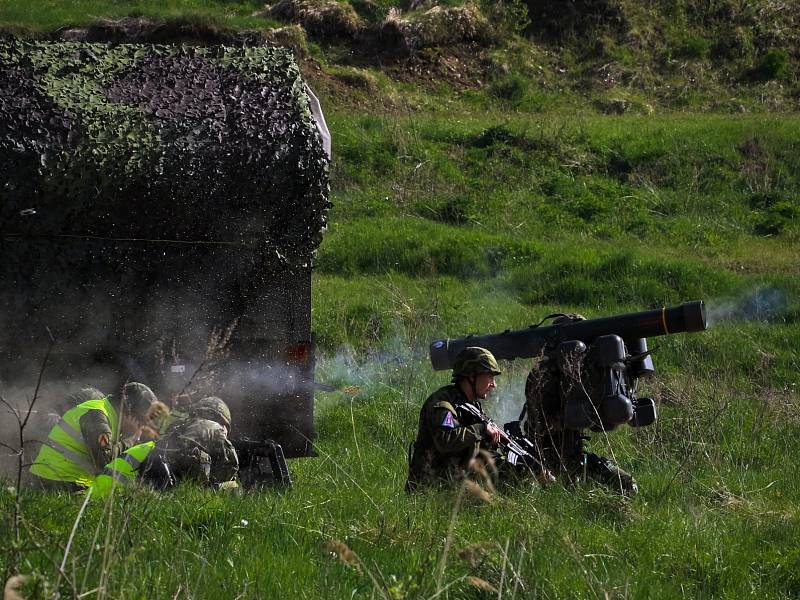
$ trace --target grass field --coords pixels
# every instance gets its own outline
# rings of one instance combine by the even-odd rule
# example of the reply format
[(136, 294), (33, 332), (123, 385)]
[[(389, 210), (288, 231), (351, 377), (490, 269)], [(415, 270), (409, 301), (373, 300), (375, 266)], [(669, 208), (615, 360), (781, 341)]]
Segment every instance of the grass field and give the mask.
[[(5, 578), (21, 573), (29, 598), (712, 598), (795, 598), (800, 596), (800, 460), (795, 444), (800, 434), (800, 151), (800, 119), (793, 113), (736, 114), (683, 112), (605, 116), (573, 95), (559, 105), (517, 103), (485, 91), (446, 94), (376, 76), (369, 89), (341, 87), (341, 69), (322, 63), (326, 70), (315, 76), (333, 136), (332, 212), (314, 275), (313, 321), (319, 347), (317, 379), (338, 389), (316, 394), (317, 458), (292, 460), (293, 491), (217, 494), (187, 486), (163, 495), (139, 488), (84, 507), (84, 496), (17, 490), (6, 480), (0, 492), (0, 565)], [(704, 298), (712, 323), (708, 332), (654, 339), (656, 374), (643, 387), (658, 400), (659, 420), (651, 427), (595, 435), (589, 446), (631, 470), (642, 492), (629, 500), (590, 483), (573, 488), (520, 485), (486, 498), (459, 489), (409, 497), (403, 492), (407, 446), (414, 436), (420, 403), (449, 376), (431, 371), (426, 353), (431, 339), (525, 327), (553, 311), (577, 311), (589, 317), (614, 314)], [(501, 420), (520, 410), (527, 364), (506, 362), (498, 394), (487, 406)], [(114, 17), (134, 10), (161, 17), (210, 3), (118, 3), (97, 3), (96, 11)], [(6, 22), (49, 29), (69, 21), (55, 2), (45, 21), (19, 3), (0, 3)], [(227, 3), (231, 23), (211, 12), (230, 26), (250, 27), (251, 3)]]
[[(65, 552), (83, 497), (22, 492), (20, 542), (12, 538), (13, 491), (4, 489), (5, 572), (30, 574), (38, 596), (132, 598), (305, 597), (309, 598), (634, 597), (795, 597), (800, 591), (797, 464), (799, 344), (797, 218), (785, 216), (774, 233), (759, 232), (758, 225), (778, 203), (797, 207), (796, 156), (791, 150), (798, 123), (793, 116), (730, 118), (698, 114), (657, 119), (599, 118), (577, 123), (565, 118), (480, 121), (472, 115), (447, 126), (435, 115), (405, 120), (334, 113), (330, 120), (338, 141), (332, 222), (319, 254), (314, 293), (314, 325), (321, 347), (317, 378), (346, 391), (317, 394), (318, 458), (293, 461), (294, 491), (222, 496), (186, 487), (164, 496), (142, 490), (117, 496), (111, 504), (91, 503), (77, 525), (69, 552)], [(590, 446), (633, 470), (643, 491), (630, 501), (595, 486), (507, 489), (490, 500), (446, 492), (408, 498), (403, 492), (406, 447), (413, 436), (420, 401), (448, 376), (431, 372), (424, 355), (431, 338), (525, 326), (556, 308), (598, 316), (698, 298), (706, 299), (715, 322), (709, 332), (661, 339), (655, 358), (658, 372), (646, 389), (660, 400), (660, 420), (653, 427), (595, 436)], [(494, 411), (511, 417), (521, 402), (525, 364), (508, 364)], [(761, 147), (758, 169), (740, 148), (748, 143)], [(752, 189), (751, 168), (768, 187)], [(489, 132), (501, 140), (475, 144)], [(622, 175), (608, 165), (628, 164)]]

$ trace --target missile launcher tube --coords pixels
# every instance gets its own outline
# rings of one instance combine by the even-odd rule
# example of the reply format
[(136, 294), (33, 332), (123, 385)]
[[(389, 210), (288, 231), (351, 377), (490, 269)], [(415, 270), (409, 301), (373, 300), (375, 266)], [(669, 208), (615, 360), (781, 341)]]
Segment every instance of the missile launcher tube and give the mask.
[(430, 347), (430, 356), (433, 368), (437, 370), (451, 369), (457, 355), (466, 347), (477, 346), (488, 349), (498, 359), (532, 358), (538, 356), (544, 348), (557, 346), (562, 341), (579, 340), (589, 345), (598, 337), (606, 335), (617, 335), (626, 341), (626, 346), (642, 347), (635, 342), (640, 339), (685, 332), (696, 332), (705, 330), (707, 325), (704, 301), (693, 301), (674, 307), (663, 307), (659, 309), (608, 317), (514, 330), (507, 330), (501, 333), (484, 335), (473, 335), (452, 339), (441, 339), (433, 341)]

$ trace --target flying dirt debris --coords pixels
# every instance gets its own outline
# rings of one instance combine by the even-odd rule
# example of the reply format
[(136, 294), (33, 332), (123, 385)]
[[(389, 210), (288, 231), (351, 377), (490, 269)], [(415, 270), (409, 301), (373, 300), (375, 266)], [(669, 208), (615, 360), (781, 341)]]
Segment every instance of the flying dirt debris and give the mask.
[(311, 264), (327, 221), (330, 137), (317, 100), (304, 84), (290, 51), (271, 47), (243, 48), (5, 41), (0, 44), (0, 161), (6, 173), (0, 195), (0, 306), (0, 383), (6, 390), (35, 384), (50, 329), (56, 341), (44, 378), (69, 390), (89, 381), (103, 389), (113, 389), (126, 380), (147, 381), (163, 400), (180, 394), (221, 396), (230, 403), (237, 436), (280, 443), (287, 457), (310, 456), (313, 437), (314, 344), (311, 329)]

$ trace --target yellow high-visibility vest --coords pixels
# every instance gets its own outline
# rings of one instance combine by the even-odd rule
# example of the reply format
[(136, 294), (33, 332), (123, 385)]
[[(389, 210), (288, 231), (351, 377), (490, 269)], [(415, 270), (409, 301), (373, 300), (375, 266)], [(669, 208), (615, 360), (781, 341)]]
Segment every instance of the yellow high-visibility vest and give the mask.
[(45, 479), (78, 483), (88, 487), (94, 480), (97, 470), (80, 429), (80, 418), (89, 410), (101, 410), (110, 422), (112, 443), (116, 443), (119, 436), (119, 425), (117, 413), (107, 397), (100, 399), (88, 400), (67, 411), (49, 433), (30, 469), (31, 473)]
[(91, 491), (94, 497), (103, 497), (109, 494), (115, 486), (128, 486), (134, 482), (143, 464), (156, 445), (152, 440), (132, 447), (107, 464), (91, 486)]

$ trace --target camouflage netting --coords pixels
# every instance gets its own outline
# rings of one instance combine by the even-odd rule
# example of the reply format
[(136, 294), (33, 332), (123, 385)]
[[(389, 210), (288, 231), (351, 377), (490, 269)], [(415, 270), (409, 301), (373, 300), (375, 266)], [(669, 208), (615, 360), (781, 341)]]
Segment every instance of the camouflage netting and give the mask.
[(0, 163), (4, 167), (0, 199), (0, 308), (0, 327), (11, 334), (0, 336), (0, 350), (15, 352), (25, 335), (40, 335), (46, 325), (61, 339), (76, 339), (102, 347), (150, 342), (160, 331), (197, 328), (201, 340), (210, 330), (249, 315), (277, 270), (307, 270), (324, 228), (328, 206), (328, 164), (297, 66), (288, 51), (276, 48), (179, 47), (72, 43), (29, 43), (0, 41)]
[[(6, 167), (1, 217), (7, 232), (20, 226), (38, 233), (61, 233), (120, 237), (196, 239), (267, 245), (293, 260), (307, 260), (320, 241), (327, 210), (327, 163), (307, 101), (300, 75), (289, 53), (280, 49), (186, 48), (124, 45), (28, 44), (0, 44), (0, 159)], [(21, 218), (20, 211), (35, 207), (37, 215)]]

